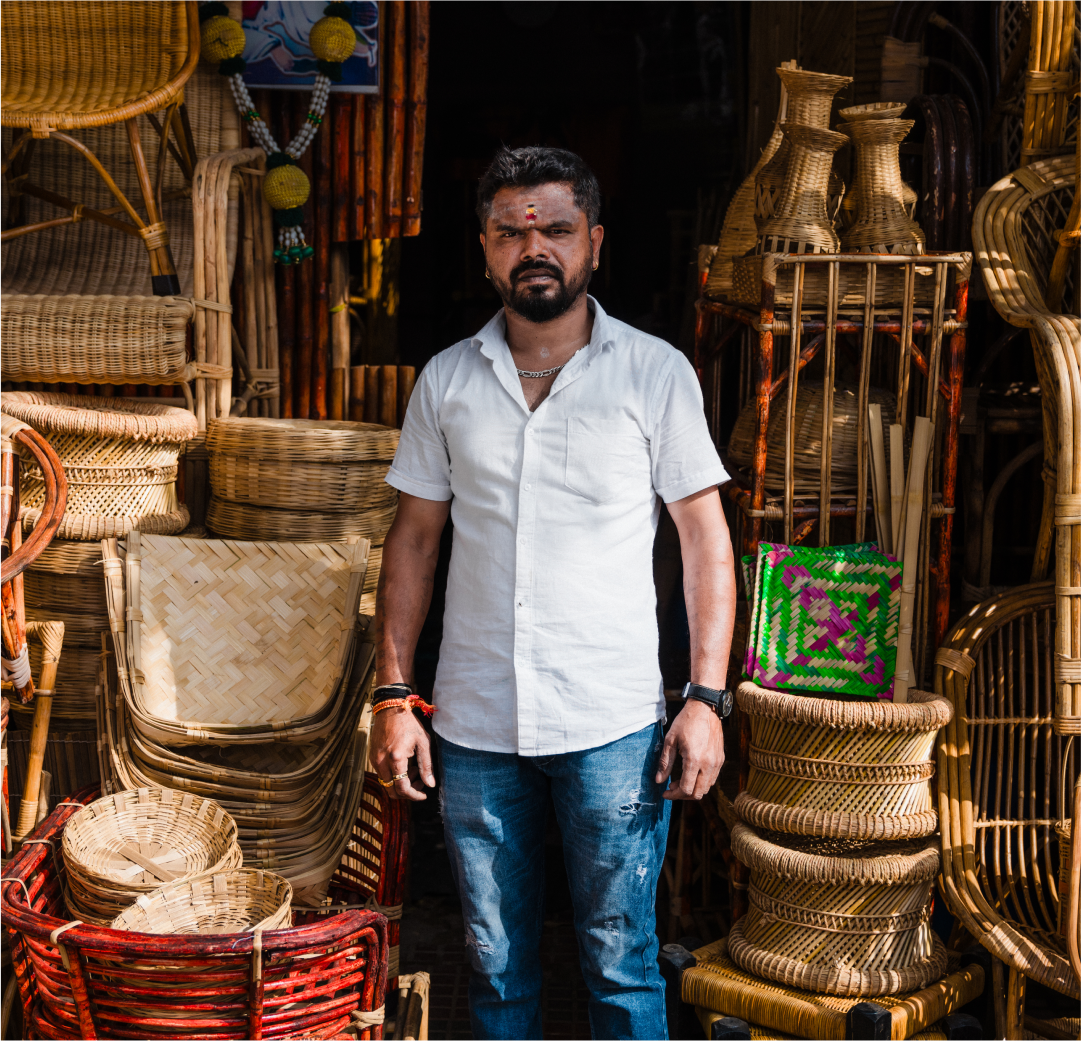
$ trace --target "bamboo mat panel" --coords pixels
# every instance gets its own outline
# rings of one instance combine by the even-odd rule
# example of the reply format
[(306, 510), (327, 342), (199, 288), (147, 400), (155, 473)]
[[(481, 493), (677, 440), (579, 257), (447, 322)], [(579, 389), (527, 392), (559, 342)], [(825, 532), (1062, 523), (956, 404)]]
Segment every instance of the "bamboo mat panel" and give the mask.
[(312, 715), (333, 695), (340, 673), (340, 646), (355, 620), (347, 615), (347, 598), (354, 547), (345, 544), (249, 543), (144, 536), (141, 574), (143, 681), (141, 695), (146, 711), (160, 719), (241, 726)]

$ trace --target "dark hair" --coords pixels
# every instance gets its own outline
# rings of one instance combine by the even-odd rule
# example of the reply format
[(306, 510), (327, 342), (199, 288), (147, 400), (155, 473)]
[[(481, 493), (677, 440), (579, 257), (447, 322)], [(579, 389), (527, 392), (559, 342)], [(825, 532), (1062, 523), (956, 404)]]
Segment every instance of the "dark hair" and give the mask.
[(563, 149), (539, 146), (530, 146), (512, 149), (502, 145), (478, 183), (476, 212), (483, 228), (491, 212), (492, 201), (499, 190), (508, 187), (516, 188), (531, 187), (551, 183), (565, 183), (570, 185), (573, 191), (575, 203), (587, 216), (588, 225), (591, 229), (599, 223), (601, 198), (599, 185), (595, 174), (577, 154)]

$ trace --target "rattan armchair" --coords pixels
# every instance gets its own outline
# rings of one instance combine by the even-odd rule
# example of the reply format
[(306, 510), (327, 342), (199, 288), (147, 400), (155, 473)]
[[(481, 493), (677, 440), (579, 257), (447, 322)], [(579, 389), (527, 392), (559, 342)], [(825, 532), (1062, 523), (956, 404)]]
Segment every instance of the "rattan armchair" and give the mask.
[(952, 701), (954, 717), (941, 733), (938, 746), (939, 814), (942, 849), (942, 889), (951, 912), (1010, 972), (998, 1037), (1023, 1038), (1025, 978), (1075, 998), (1081, 996), (1078, 980), (1070, 968), (1061, 919), (1057, 824), (1071, 812), (1065, 801), (1078, 774), (1078, 750), (1051, 726), (1054, 697), (1055, 587), (1049, 582), (1019, 587), (978, 604), (953, 627), (936, 656), (935, 690)]
[[(222, 77), (203, 65), (186, 82), (181, 113), (191, 132), (193, 165), (189, 171), (179, 148), (163, 149), (150, 118), (137, 121), (146, 152), (156, 151), (155, 194), (170, 232), (177, 283), (173, 295), (157, 296), (141, 239), (110, 224), (86, 219), (86, 208), (54, 222), (55, 206), (24, 189), (26, 183), (45, 184), (65, 197), (86, 199), (86, 206), (107, 209), (112, 195), (95, 171), (71, 146), (47, 140), (35, 141), (21, 182), (5, 177), (2, 322), (5, 382), (179, 386), (204, 431), (208, 420), (230, 413), (235, 335), (229, 289), (238, 259), (254, 306), (243, 326), (254, 379), (265, 397), (277, 394), (276, 308), (273, 287), (273, 231), (271, 217), (258, 186), (266, 160), (261, 149), (240, 148), (239, 117)], [(126, 127), (115, 124), (75, 131), (113, 173), (122, 191), (139, 190)], [(34, 234), (7, 235), (44, 222), (48, 226)]]
[[(142, 240), (149, 257), (155, 295), (176, 295), (179, 287), (157, 189), (151, 178), (136, 117), (166, 110), (160, 125), (159, 158), (169, 144), (170, 131), (175, 125), (175, 151), (190, 180), (194, 167), (194, 147), (189, 126), (179, 112), (183, 88), (198, 63), (200, 41), (197, 4), (191, 0), (155, 3), (17, 0), (6, 5), (0, 33), (2, 37), (2, 125), (21, 130), (9, 150), (4, 170), (18, 183), (18, 191), (71, 212), (69, 217), (29, 222), (4, 232), (4, 237), (21, 236), (82, 219), (96, 221)], [(106, 210), (49, 190), (28, 172), (36, 142), (48, 138), (72, 148), (98, 174), (119, 205)], [(91, 145), (65, 132), (123, 124), (146, 221), (129, 200), (129, 192), (114, 180), (116, 165), (104, 165)], [(130, 220), (117, 219), (117, 211)]]

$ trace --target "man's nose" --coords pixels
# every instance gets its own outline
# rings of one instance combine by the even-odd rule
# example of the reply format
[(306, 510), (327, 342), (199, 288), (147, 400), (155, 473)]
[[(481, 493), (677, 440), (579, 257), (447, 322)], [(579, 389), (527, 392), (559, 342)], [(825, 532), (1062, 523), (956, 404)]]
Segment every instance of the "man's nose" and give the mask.
[(528, 229), (525, 235), (522, 248), (522, 258), (535, 258), (548, 255), (547, 242), (545, 238), (538, 229)]

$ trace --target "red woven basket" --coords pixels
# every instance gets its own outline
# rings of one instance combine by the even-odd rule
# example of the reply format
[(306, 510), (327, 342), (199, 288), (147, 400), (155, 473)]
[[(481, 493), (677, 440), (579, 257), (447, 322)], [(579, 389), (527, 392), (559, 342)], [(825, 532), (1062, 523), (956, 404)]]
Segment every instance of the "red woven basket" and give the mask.
[[(99, 794), (96, 785), (73, 795), (38, 826), (5, 871), (0, 896), (4, 926), (11, 931), (13, 961), (29, 1038), (240, 1039), (335, 1038), (353, 1021), (355, 1012), (369, 1012), (383, 1005), (387, 986), (388, 922), (378, 911), (353, 908), (336, 913), (302, 915), (309, 923), (261, 934), (259, 952), (252, 933), (178, 936), (142, 934), (68, 923), (62, 896), (63, 864), (59, 838), (66, 820)], [(361, 895), (384, 905), (400, 902), (404, 879), (404, 808), (385, 797), (375, 780), (368, 777), (359, 821), (332, 893)], [(360, 1031), (359, 1038), (383, 1038), (381, 1024)]]

